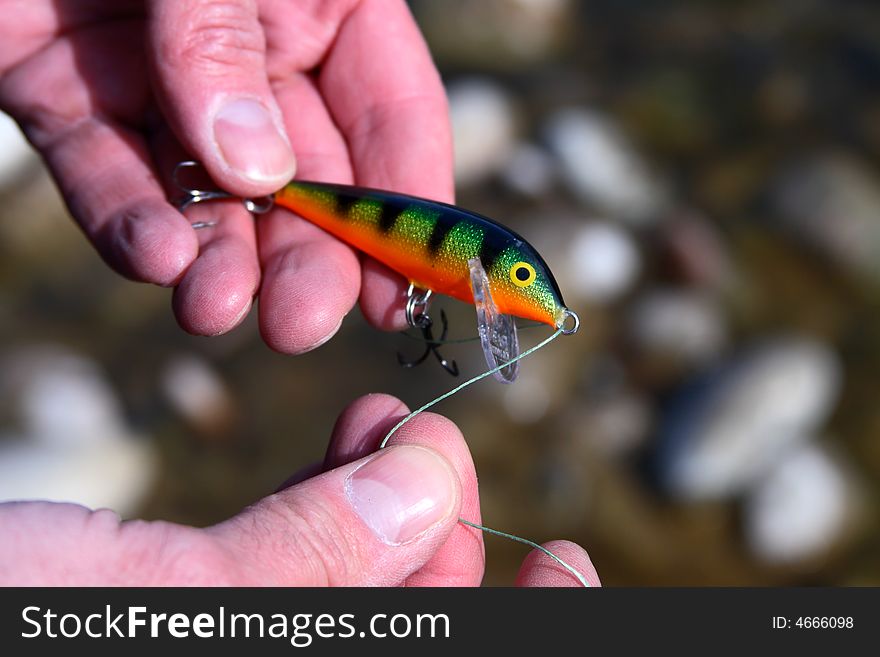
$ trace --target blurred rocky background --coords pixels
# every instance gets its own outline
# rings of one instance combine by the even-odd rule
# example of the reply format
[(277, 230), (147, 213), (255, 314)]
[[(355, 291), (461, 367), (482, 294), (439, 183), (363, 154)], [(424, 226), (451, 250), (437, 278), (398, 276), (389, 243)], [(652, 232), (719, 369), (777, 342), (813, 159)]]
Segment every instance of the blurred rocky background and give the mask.
[[(540, 541), (565, 537), (587, 546), (606, 585), (880, 585), (880, 8), (868, 1), (697, 2), (533, 0), (413, 0), (413, 7), (448, 85), (455, 136), (459, 203), (508, 224), (532, 242), (552, 266), (568, 305), (580, 313), (583, 328), (523, 362), (519, 380), (510, 387), (486, 380), (438, 407), (463, 428), (478, 466), (485, 524)], [(417, 407), (455, 383), (433, 362), (409, 371), (397, 367), (395, 351), (418, 352), (419, 344), (373, 330), (354, 312), (334, 340), (304, 357), (273, 354), (261, 343), (253, 317), (228, 336), (208, 339), (186, 336), (171, 318), (169, 291), (131, 283), (110, 272), (70, 223), (51, 183), (10, 121), (0, 121), (0, 498), (41, 497), (112, 507), (127, 515), (205, 525), (219, 521), (272, 490), (293, 472), (321, 456), (335, 417), (355, 396), (386, 391)], [(520, 545), (487, 536), (487, 585), (509, 584), (525, 552)], [(454, 339), (476, 333), (473, 308), (444, 299)], [(446, 347), (468, 376), (485, 367), (478, 343)], [(546, 335), (541, 328), (521, 331), (524, 346)]]

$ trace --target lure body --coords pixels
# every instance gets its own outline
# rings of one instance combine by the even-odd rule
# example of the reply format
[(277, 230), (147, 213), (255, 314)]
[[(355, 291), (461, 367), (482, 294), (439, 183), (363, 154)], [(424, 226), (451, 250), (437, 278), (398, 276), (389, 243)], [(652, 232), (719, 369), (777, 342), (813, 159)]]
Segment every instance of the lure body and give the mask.
[(471, 258), (479, 258), (488, 276), (493, 298), (500, 312), (561, 327), (565, 321), (567, 311), (557, 284), (544, 260), (528, 243), (511, 230), (487, 218), (451, 205), (390, 192), (335, 184), (293, 181), (274, 194), (275, 203), (292, 211), (401, 274), (417, 287), (473, 303), (468, 262)]

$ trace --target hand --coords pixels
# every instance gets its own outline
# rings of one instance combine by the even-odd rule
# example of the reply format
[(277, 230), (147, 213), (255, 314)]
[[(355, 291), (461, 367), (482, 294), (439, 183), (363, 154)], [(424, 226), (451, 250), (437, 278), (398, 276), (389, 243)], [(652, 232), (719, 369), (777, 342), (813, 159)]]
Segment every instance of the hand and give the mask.
[(444, 90), (423, 40), (403, 0), (318, 0), (295, 2), (264, 0), (118, 0), (111, 2), (72, 0), (0, 1), (0, 106), (16, 118), (49, 166), (73, 216), (107, 262), (132, 279), (176, 287), (172, 306), (181, 325), (193, 334), (224, 334), (245, 318), (259, 289), (261, 333), (271, 348), (287, 353), (302, 353), (331, 338), (358, 298), (366, 318), (381, 329), (403, 328), (403, 282), (399, 276), (368, 258), (361, 263), (350, 248), (285, 210), (276, 210), (256, 221), (237, 202), (216, 203), (186, 211), (192, 220), (216, 220), (217, 226), (196, 232), (166, 199), (165, 185), (174, 164), (188, 154), (202, 162), (219, 187), (241, 196), (257, 196), (275, 191), (296, 173), (300, 178), (388, 188), (447, 201), (452, 201), (451, 142)]
[[(123, 521), (111, 511), (91, 511), (75, 505), (30, 502), (0, 504), (0, 521), (5, 539), (0, 543), (0, 585), (366, 585), (472, 586), (480, 583), (483, 572), (483, 546), (481, 532), (457, 523), (460, 516), (479, 523), (477, 481), (469, 453), (458, 428), (441, 416), (425, 413), (406, 424), (383, 450), (375, 451), (387, 431), (408, 411), (402, 403), (390, 396), (372, 395), (356, 400), (338, 419), (320, 474), (283, 489), (221, 524), (203, 530), (164, 522)], [(537, 550), (528, 556), (517, 580), (521, 586), (578, 586), (574, 577)], [(547, 545), (598, 585), (598, 578), (585, 552), (572, 543), (556, 542)]]

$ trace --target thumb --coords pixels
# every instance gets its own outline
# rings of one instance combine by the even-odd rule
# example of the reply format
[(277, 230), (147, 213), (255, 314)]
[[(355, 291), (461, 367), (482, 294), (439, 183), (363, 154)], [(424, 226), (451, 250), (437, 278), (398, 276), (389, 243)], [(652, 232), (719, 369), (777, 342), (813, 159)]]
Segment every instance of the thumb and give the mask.
[(259, 20), (256, 2), (231, 2), (219, 0), (156, 0), (150, 4), (149, 34), (151, 62), (157, 95), (172, 128), (183, 145), (202, 162), (217, 184), (229, 192), (245, 196), (256, 196), (273, 192), (294, 176), (295, 158), (283, 126), (283, 119), (270, 87), (265, 64), (265, 36)]
[(91, 511), (78, 505), (29, 502), (0, 504), (0, 521), (5, 538), (0, 543), (0, 586), (115, 585), (262, 585), (337, 586), (398, 585), (424, 565), (444, 543), (457, 522), (461, 497), (459, 478), (448, 461), (435, 451), (418, 445), (393, 446), (264, 499), (233, 519), (205, 530), (159, 521), (129, 521), (124, 523), (110, 510)]
[(247, 583), (313, 586), (387, 586), (400, 584), (428, 561), (446, 540), (456, 524), (461, 502), (461, 483), (452, 465), (436, 451), (422, 446), (404, 445), (388, 448), (314, 478), (262, 500), (239, 516), (208, 530), (247, 566)]

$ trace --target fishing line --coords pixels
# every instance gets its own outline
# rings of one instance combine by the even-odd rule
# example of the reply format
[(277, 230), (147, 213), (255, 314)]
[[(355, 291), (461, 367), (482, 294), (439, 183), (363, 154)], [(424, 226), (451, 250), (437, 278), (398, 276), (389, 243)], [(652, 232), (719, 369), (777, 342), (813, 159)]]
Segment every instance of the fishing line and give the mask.
[(527, 539), (508, 533), (497, 530), (459, 518), (458, 520), (461, 524), (478, 529), (478, 530), (521, 543), (538, 550), (549, 556), (577, 578), (580, 583), (586, 588), (590, 588), (590, 584), (580, 572), (551, 551), (541, 545)]
[[(554, 333), (540, 343), (521, 353), (515, 357), (466, 381), (422, 406), (405, 417), (392, 428), (380, 443), (380, 449), (384, 448), (390, 439), (398, 430), (415, 417), (436, 404), (452, 396), (467, 387), (522, 359), (547, 345), (564, 332), (564, 328), (558, 328)], [(500, 531), (459, 518), (459, 522), (482, 531), (518, 542), (539, 550), (549, 556), (578, 579), (581, 584), (586, 587), (590, 586), (586, 579), (578, 570), (550, 551), (536, 543), (527, 539)]]
[(380, 449), (385, 447), (387, 443), (393, 434), (412, 419), (424, 411), (438, 403), (457, 393), (466, 387), (487, 377), (522, 359), (547, 345), (563, 333), (563, 329), (559, 328), (550, 336), (538, 344), (509, 360), (466, 381), (422, 406), (405, 417), (389, 431), (380, 444)]

